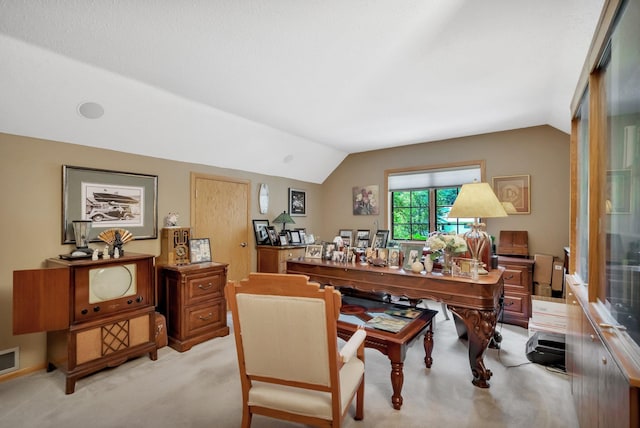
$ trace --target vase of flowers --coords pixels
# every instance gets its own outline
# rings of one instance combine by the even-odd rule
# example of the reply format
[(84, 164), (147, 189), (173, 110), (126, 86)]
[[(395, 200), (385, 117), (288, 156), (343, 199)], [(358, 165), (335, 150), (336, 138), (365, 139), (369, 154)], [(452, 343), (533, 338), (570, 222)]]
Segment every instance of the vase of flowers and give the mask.
[(429, 257), (433, 260), (438, 258), (442, 258), (442, 274), (451, 274), (452, 260), (456, 254), (467, 252), (467, 247), (465, 239), (461, 235), (442, 233), (432, 233), (426, 241), (426, 246), (429, 247), (430, 255)]

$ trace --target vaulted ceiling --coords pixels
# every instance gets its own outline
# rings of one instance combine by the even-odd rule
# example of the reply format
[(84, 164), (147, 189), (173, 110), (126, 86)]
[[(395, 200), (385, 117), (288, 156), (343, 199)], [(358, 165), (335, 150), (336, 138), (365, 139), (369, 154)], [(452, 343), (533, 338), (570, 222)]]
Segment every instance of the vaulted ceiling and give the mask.
[[(0, 132), (34, 137), (321, 183), (350, 153), (547, 124), (568, 133), (570, 128), (569, 106), (604, 0), (271, 0), (144, 0), (118, 1), (96, 0), (0, 0)], [(105, 113), (98, 119), (86, 119), (77, 109), (85, 102), (99, 103)]]

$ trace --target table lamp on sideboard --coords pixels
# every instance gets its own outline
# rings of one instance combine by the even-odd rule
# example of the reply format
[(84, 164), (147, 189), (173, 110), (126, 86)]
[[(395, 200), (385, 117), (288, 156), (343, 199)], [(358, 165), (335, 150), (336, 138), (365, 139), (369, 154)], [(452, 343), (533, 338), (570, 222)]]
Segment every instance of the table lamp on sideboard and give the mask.
[(480, 258), (485, 245), (490, 245), (490, 238), (484, 229), (486, 225), (479, 222), (479, 218), (487, 218), (506, 217), (507, 213), (488, 183), (482, 182), (475, 182), (462, 185), (461, 189), (448, 215), (449, 218), (466, 218), (473, 219), (470, 230), (464, 233), (464, 237), (473, 260), (474, 267), (473, 274), (475, 274), (477, 267), (477, 272), (486, 275), (487, 271), (481, 268), (481, 263)]

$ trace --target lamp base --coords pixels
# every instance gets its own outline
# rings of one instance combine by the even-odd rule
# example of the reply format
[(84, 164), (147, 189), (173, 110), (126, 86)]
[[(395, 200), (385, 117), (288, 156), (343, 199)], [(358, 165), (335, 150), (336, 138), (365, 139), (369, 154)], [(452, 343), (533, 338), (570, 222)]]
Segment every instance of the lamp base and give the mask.
[(485, 247), (490, 241), (488, 234), (482, 229), (486, 226), (482, 223), (473, 223), (470, 230), (465, 233), (464, 236), (469, 251), (473, 260), (477, 263), (478, 275), (487, 275), (488, 271), (482, 266), (482, 254)]

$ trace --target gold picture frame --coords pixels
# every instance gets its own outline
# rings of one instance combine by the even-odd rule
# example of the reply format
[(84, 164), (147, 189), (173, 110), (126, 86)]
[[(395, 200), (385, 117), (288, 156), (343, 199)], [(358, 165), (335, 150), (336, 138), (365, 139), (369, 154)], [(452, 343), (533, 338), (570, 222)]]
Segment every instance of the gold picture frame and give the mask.
[(495, 193), (509, 215), (518, 214), (531, 214), (531, 198), (530, 175), (514, 175), (512, 176), (496, 176), (492, 178), (492, 186)]

